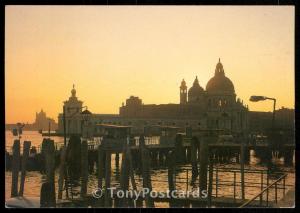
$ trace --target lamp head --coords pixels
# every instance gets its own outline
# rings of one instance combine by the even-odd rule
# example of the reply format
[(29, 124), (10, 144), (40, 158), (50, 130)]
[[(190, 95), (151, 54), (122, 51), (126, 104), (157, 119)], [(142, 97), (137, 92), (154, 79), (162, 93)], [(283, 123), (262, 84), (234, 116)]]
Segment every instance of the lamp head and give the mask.
[(266, 97), (264, 96), (251, 96), (249, 100), (253, 102), (256, 102), (266, 100)]

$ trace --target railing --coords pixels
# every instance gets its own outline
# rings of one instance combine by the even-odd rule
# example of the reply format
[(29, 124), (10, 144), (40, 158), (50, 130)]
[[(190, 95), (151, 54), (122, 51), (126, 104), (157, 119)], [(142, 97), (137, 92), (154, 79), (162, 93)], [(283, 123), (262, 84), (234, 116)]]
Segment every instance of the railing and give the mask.
[[(101, 142), (101, 140), (94, 140), (92, 141), (88, 141), (88, 148), (89, 150), (93, 150), (97, 148), (97, 147)], [(55, 150), (58, 151), (64, 146), (64, 144), (60, 142), (54, 142)], [(35, 147), (36, 151), (36, 153), (40, 153), (41, 151), (41, 149), (42, 145), (37, 145), (38, 146), (31, 144), (31, 148), (34, 147)], [(8, 153), (11, 154), (12, 154), (12, 146), (6, 146), (5, 148)], [(23, 143), (20, 143), (20, 152), (22, 155), (23, 147)], [(69, 138), (68, 140), (67, 138), (67, 144), (68, 142)], [(42, 142), (40, 143), (42, 144)]]
[(283, 181), (282, 185), (283, 193), (283, 198), (285, 195), (285, 187), (286, 189), (285, 179), (287, 175), (286, 173), (279, 178), (265, 188), (259, 193), (251, 199), (240, 206), (240, 208), (242, 208), (248, 206), (252, 203), (259, 197), (260, 203), (259, 201), (259, 206), (262, 207), (263, 205), (263, 195), (266, 191), (266, 206), (269, 206), (269, 192), (270, 190), (274, 185), (275, 189), (275, 203), (279, 202), (278, 201), (278, 186), (279, 182)]
[[(242, 189), (241, 179), (240, 175), (241, 171), (240, 169), (232, 168), (223, 168), (217, 167), (213, 169), (212, 182), (212, 194), (216, 199), (220, 196), (233, 198), (233, 202), (235, 202), (239, 199), (242, 199), (241, 189)], [(270, 177), (267, 170), (263, 170), (255, 169), (257, 170), (249, 169), (244, 169), (244, 174), (256, 174), (259, 179), (260, 176), (260, 182), (258, 181), (253, 182), (248, 180), (245, 178), (244, 184), (244, 188), (250, 188), (254, 189), (255, 188), (260, 191), (265, 188), (264, 192), (274, 185), (275, 189), (275, 200), (277, 203), (278, 197), (278, 190), (283, 190), (283, 196), (285, 195), (285, 191), (287, 186), (291, 187), (292, 185), (285, 184), (285, 177), (288, 175), (277, 172), (271, 173), (274, 175), (280, 175), (280, 178), (275, 181), (272, 185), (269, 185)], [(179, 184), (183, 184), (184, 188), (180, 187), (187, 192), (191, 190), (196, 188), (190, 185), (192, 170), (189, 165), (185, 168), (175, 168), (174, 182)], [(169, 180), (162, 180), (155, 178), (151, 178), (152, 181), (157, 182), (163, 182), (167, 183)], [(209, 186), (209, 167), (207, 173), (207, 183)], [(228, 197), (228, 192), (231, 191), (228, 187), (232, 187), (232, 193)], [(222, 176), (227, 175), (224, 173), (231, 173), (229, 176), (228, 174), (225, 180)], [(227, 192), (221, 191), (222, 187), (226, 187)], [(278, 182), (283, 179), (283, 184), (279, 186)], [(269, 202), (269, 191), (266, 200), (266, 202)], [(263, 196), (261, 196), (260, 198), (260, 202), (262, 205)], [(198, 178), (194, 185), (199, 184), (199, 180)], [(181, 177), (178, 177), (177, 173), (181, 173)], [(261, 195), (258, 195), (252, 200), (254, 200)], [(166, 168), (160, 168), (163, 169), (168, 169)]]
[[(160, 143), (160, 136), (154, 136), (150, 137), (145, 137), (145, 145), (159, 145)], [(134, 144), (132, 145), (139, 146), (139, 137), (135, 137), (134, 140)]]
[[(55, 150), (61, 150), (59, 149), (65, 145), (62, 143), (55, 142), (54, 144)], [(31, 144), (31, 148), (34, 147), (35, 147), (36, 151), (36, 153), (40, 153), (41, 151), (41, 149), (42, 145), (40, 145), (36, 146)], [(5, 149), (9, 154), (12, 154), (12, 150), (13, 146), (6, 146)], [(22, 155), (23, 151), (23, 145), (24, 144), (20, 143), (20, 152)]]

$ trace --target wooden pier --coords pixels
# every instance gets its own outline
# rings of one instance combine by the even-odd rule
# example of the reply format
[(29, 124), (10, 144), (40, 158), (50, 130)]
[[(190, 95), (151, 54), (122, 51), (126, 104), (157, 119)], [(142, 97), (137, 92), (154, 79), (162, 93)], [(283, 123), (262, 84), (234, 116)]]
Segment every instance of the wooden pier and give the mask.
[[(79, 136), (72, 135), (66, 147), (57, 148), (52, 140), (44, 139), (41, 152), (35, 154), (40, 164), (39, 170), (45, 173), (47, 178), (41, 189), (41, 206), (51, 207), (67, 205), (102, 207), (155, 207), (156, 202), (166, 202), (171, 207), (220, 207), (238, 207), (249, 201), (245, 197), (245, 187), (254, 187), (249, 183), (245, 182), (244, 175), (248, 172), (243, 165), (249, 163), (251, 149), (260, 150), (271, 148), (265, 144), (250, 144), (244, 137), (240, 137), (238, 142), (223, 142), (219, 140), (220, 130), (208, 130), (192, 131), (188, 130), (184, 133), (178, 133), (176, 128), (161, 127), (163, 134), (159, 135), (160, 141), (152, 141), (149, 133), (138, 136), (131, 136), (129, 126), (102, 125), (103, 133), (101, 143), (89, 145), (86, 140), (80, 140)], [(167, 170), (168, 176), (165, 181), (168, 185), (168, 193), (161, 192), (162, 196), (153, 198), (148, 194), (134, 199), (133, 197), (121, 198), (116, 196), (118, 191), (138, 190), (135, 176), (135, 172), (141, 172), (142, 187), (152, 191), (152, 184), (155, 180), (151, 176), (151, 168), (164, 166)], [(226, 186), (226, 180), (220, 180), (218, 176), (222, 169), (215, 166), (216, 162), (226, 163), (233, 159), (241, 164), (240, 169), (226, 172), (232, 172), (235, 181), (227, 186), (234, 188), (232, 197), (220, 197), (219, 187)], [(182, 181), (187, 187), (187, 192), (190, 184), (196, 186), (201, 194), (205, 190), (207, 194), (206, 198), (182, 196), (176, 199), (169, 194), (176, 191), (176, 183), (180, 182), (176, 174), (181, 165), (191, 165), (187, 172), (187, 178)], [(30, 148), (24, 144), (24, 155), (20, 158), (20, 142), (16, 141), (13, 148), (12, 163), (12, 197), (17, 196), (18, 174), (20, 169), (19, 162), (22, 157), (22, 178), (26, 169), (27, 154)], [(115, 168), (121, 167), (120, 178), (120, 187), (113, 195), (109, 190), (111, 186), (111, 155), (115, 154)], [(98, 180), (98, 188), (104, 195), (98, 198), (87, 193), (88, 181), (88, 174), (96, 172)], [(261, 191), (273, 185), (269, 182), (270, 170), (265, 171), (259, 171), (262, 177), (260, 185), (256, 185)], [(54, 170), (59, 167), (59, 180), (57, 186), (54, 181)], [(251, 206), (261, 206), (265, 202), (262, 197), (261, 201), (251, 200)], [(277, 198), (277, 189), (285, 190), (286, 186), (284, 181), (280, 188), (276, 182), (276, 200)], [(294, 151), (294, 145), (284, 145), (284, 150)], [(237, 197), (237, 186), (241, 191), (241, 197)], [(266, 202), (271, 206), (273, 201), (267, 198)], [(122, 160), (121, 165), (118, 158), (122, 153)], [(267, 182), (263, 183), (263, 178), (267, 176)], [(78, 186), (81, 190), (76, 193)], [(189, 180), (189, 171), (192, 175)], [(238, 182), (237, 175), (241, 178)]]

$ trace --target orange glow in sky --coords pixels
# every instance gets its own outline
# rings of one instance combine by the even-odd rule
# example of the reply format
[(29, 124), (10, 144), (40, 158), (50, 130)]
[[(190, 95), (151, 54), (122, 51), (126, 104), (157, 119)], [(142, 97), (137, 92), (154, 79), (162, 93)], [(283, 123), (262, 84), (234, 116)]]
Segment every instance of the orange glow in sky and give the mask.
[(250, 110), (261, 111), (272, 111), (272, 101), (252, 103), (248, 101), (251, 95), (262, 95), (277, 98), (278, 109), (282, 106), (294, 108), (294, 6), (288, 6), (6, 6), (5, 23), (5, 110), (6, 123), (33, 122), (37, 111), (44, 110), (48, 116), (55, 119), (62, 110), (63, 101), (68, 100), (74, 82), (78, 98), (94, 113), (118, 113), (119, 107), (130, 95), (139, 96), (145, 104), (179, 103), (179, 89), (180, 83), (183, 77), (190, 88), (197, 74), (201, 86), (205, 88), (207, 82), (214, 74), (215, 67), (220, 56), (227, 77), (234, 83), (236, 95), (249, 105)]

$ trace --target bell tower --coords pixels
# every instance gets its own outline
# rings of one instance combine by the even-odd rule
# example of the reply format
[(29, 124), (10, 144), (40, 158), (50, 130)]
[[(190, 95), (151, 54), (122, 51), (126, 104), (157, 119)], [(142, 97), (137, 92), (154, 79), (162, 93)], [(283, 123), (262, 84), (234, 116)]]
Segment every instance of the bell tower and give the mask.
[(185, 83), (184, 78), (181, 83), (180, 90), (180, 104), (186, 104), (187, 102), (187, 90), (186, 81)]

